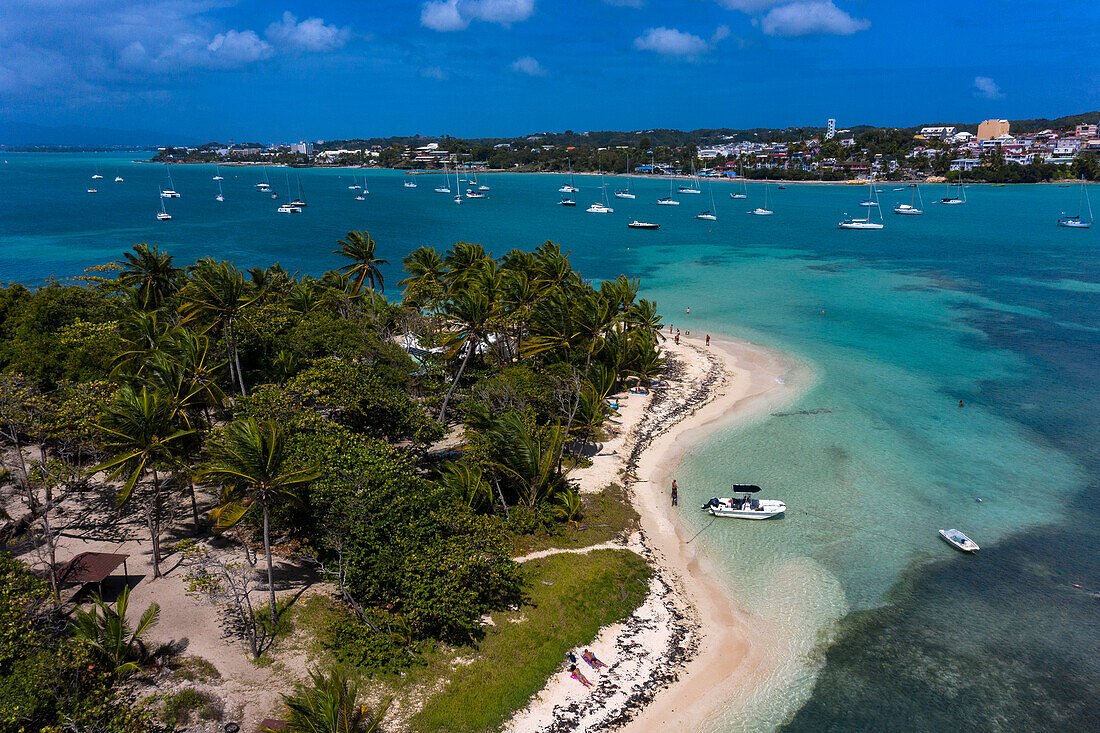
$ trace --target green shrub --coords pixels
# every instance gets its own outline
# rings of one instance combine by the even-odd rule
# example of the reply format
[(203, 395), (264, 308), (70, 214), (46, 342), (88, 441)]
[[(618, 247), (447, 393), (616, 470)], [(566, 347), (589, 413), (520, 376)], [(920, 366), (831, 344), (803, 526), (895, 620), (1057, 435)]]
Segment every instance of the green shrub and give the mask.
[(191, 721), (193, 714), (197, 714), (198, 718), (205, 720), (221, 720), (224, 715), (224, 709), (221, 700), (211, 694), (191, 688), (186, 688), (168, 696), (165, 700), (160, 717), (163, 722), (172, 725), (184, 725)]

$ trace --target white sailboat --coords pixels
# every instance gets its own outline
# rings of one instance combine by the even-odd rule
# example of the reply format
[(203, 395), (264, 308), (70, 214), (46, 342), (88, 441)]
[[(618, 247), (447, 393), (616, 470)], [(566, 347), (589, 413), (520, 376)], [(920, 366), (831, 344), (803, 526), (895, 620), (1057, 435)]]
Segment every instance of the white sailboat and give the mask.
[(255, 184), (255, 187), (260, 191), (266, 192), (271, 190), (270, 183), (268, 175), (267, 167), (263, 165), (264, 180)]
[(691, 184), (687, 186), (682, 186), (678, 188), (678, 192), (682, 194), (702, 194), (694, 167), (694, 159), (691, 162)]
[(116, 175), (114, 179), (114, 182), (123, 182), (124, 180), (118, 172), (119, 171), (116, 171)]
[(448, 178), (447, 166), (447, 162), (443, 161), (443, 180), (442, 184), (434, 188), (434, 192), (449, 194), (450, 190)]
[(416, 182), (410, 177), (409, 177), (404, 181), (403, 186), (406, 188), (416, 188), (417, 186)]
[(212, 178), (212, 180), (219, 181), (224, 180), (220, 173), (219, 167), (216, 163), (215, 168), (215, 174)]
[(603, 194), (604, 200), (603, 202), (595, 202), (589, 206), (586, 210), (587, 213), (599, 213), (603, 214), (614, 213), (614, 209), (610, 207), (607, 195), (606, 186), (602, 172), (602, 165), (600, 170), (601, 184), (601, 190)]
[(574, 176), (571, 165), (571, 161), (569, 161), (569, 182), (557, 190), (561, 193), (577, 193), (580, 189), (575, 186)]
[(453, 199), (452, 199), (454, 203), (459, 204), (463, 204), (463, 198), (461, 192), (458, 165), (456, 161), (455, 172), (456, 183), (455, 188), (455, 195)]
[[(302, 185), (301, 184), (300, 175), (296, 175), (298, 195), (288, 204), (292, 206), (303, 207), (309, 206), (303, 199)], [(288, 192), (290, 189), (288, 180), (288, 182)]]
[(164, 221), (171, 220), (172, 216), (166, 212), (164, 197), (161, 197), (161, 211), (156, 213), (156, 217), (158, 221)]
[(681, 205), (679, 201), (673, 197), (674, 180), (671, 173), (669, 175), (669, 196), (658, 199), (656, 203), (659, 205), (672, 206), (676, 206)]
[(165, 166), (168, 178), (168, 184), (167, 188), (161, 190), (160, 195), (163, 198), (181, 198), (180, 194), (174, 190), (174, 186), (169, 166), (166, 163)]
[(740, 192), (730, 193), (730, 199), (747, 199), (747, 185), (743, 175), (743, 163), (739, 162), (739, 178), (741, 179), (742, 187), (742, 191)]
[(847, 217), (838, 224), (838, 228), (845, 229), (876, 230), (883, 229), (881, 208), (877, 199), (877, 193), (871, 178), (869, 199), (873, 202), (874, 210), (877, 210), (879, 215), (879, 222), (873, 222), (871, 219), (871, 213), (872, 209), (868, 209), (868, 214), (866, 218), (861, 218)]
[(711, 204), (711, 208), (703, 211), (694, 218), (707, 221), (716, 221), (717, 217), (715, 213), (715, 206), (713, 190), (713, 182), (710, 180), (709, 184)]
[(769, 185), (766, 179), (764, 193), (765, 193), (763, 206), (755, 208), (748, 213), (759, 216), (769, 216), (774, 214), (773, 210), (768, 209), (768, 203)]
[[(910, 185), (914, 191), (909, 204), (899, 204), (895, 206), (893, 210), (895, 214), (902, 215), (923, 215), (923, 202), (918, 185), (914, 183)], [(919, 206), (916, 205), (919, 200)]]
[(950, 205), (960, 205), (966, 203), (966, 198), (965, 189), (962, 184), (960, 180), (957, 184), (957, 190), (954, 196), (951, 195), (951, 184), (948, 182), (947, 196), (939, 200), (941, 204)]
[(478, 191), (485, 192), (491, 190), (489, 186), (487, 184), (479, 182), (477, 187)]
[(95, 172), (92, 177), (93, 181), (94, 180), (102, 179), (103, 177), (99, 172), (97, 167)]
[(632, 191), (630, 187), (630, 178), (629, 155), (627, 155), (626, 163), (627, 183), (627, 188), (614, 192), (614, 197), (622, 199), (636, 199), (636, 195)]
[(223, 193), (222, 188), (221, 178), (218, 178), (217, 181), (218, 188), (218, 192), (215, 198), (216, 202), (224, 202), (224, 197)]
[[(1079, 213), (1075, 216), (1065, 216), (1063, 211), (1063, 216), (1058, 219), (1058, 226), (1068, 228), (1079, 228), (1086, 229), (1091, 227), (1092, 217), (1091, 203), (1089, 199), (1084, 178), (1081, 181), (1080, 195), (1078, 209)], [(1083, 217), (1083, 210), (1081, 206), (1082, 200), (1085, 205), (1085, 210), (1087, 210), (1087, 218)]]

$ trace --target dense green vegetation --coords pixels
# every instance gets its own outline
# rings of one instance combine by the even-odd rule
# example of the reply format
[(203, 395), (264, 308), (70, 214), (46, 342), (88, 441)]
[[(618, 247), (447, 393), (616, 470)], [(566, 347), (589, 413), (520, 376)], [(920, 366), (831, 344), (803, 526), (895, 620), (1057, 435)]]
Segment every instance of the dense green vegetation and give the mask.
[[(423, 247), (407, 256), (401, 301), (386, 300), (373, 239), (352, 231), (338, 244), (349, 265), (319, 277), (293, 277), (277, 265), (243, 272), (228, 262), (205, 259), (181, 269), (169, 254), (144, 245), (73, 284), (51, 283), (33, 290), (16, 284), (0, 289), (0, 439), (15, 450), (3, 484), (22, 497), (29, 510), (0, 527), (0, 542), (21, 539), (37, 549), (47, 585), (22, 576), (31, 605), (57, 615), (55, 506), (108, 479), (115, 502), (141, 514), (156, 578), (166, 555), (177, 552), (189, 569), (190, 587), (234, 608), (257, 658), (277, 636), (282, 603), (275, 603), (273, 544), (310, 560), (338, 588), (342, 610), (329, 634), (363, 675), (416, 665), (434, 644), (477, 644), (485, 635), (482, 616), (522, 607), (545, 591), (529, 586), (512, 553), (553, 533), (579, 533), (586, 511), (600, 517), (604, 535), (631, 524), (603, 495), (586, 505), (566, 480), (606, 419), (605, 398), (629, 380), (649, 382), (662, 368), (657, 305), (637, 297), (638, 283), (623, 277), (594, 286), (581, 278), (554, 244), (493, 258), (478, 245), (460, 242), (444, 254)], [(155, 607), (127, 627), (124, 597), (121, 614), (100, 603), (96, 617), (83, 615), (76, 631), (53, 635), (44, 649), (0, 655), (0, 684), (15, 686), (10, 694), (34, 696), (35, 661), (12, 670), (24, 654), (96, 654), (108, 626), (123, 645), (96, 656), (105, 673), (93, 687), (72, 682), (70, 695), (32, 704), (36, 726), (60, 725), (61, 699), (78, 706), (91, 689), (101, 707), (122, 694), (123, 678), (148, 662), (137, 637), (157, 620)], [(217, 561), (200, 543), (231, 528), (248, 550), (240, 564)], [(635, 597), (624, 591), (601, 612), (585, 607), (574, 636)], [(32, 634), (37, 619), (15, 603), (5, 630)], [(640, 577), (643, 569), (630, 565), (589, 578), (597, 585)], [(318, 672), (310, 699), (342, 689), (342, 681)], [(177, 719), (198, 706), (196, 695), (183, 695), (164, 714)], [(545, 672), (544, 649), (528, 682)], [(167, 545), (182, 530), (195, 538)]]

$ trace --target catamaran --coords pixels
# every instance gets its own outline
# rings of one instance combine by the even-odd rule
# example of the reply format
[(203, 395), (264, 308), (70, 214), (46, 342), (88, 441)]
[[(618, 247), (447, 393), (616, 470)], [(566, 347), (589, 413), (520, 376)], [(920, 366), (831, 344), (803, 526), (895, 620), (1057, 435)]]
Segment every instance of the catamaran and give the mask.
[(575, 182), (570, 160), (568, 163), (569, 167), (569, 182), (557, 190), (561, 193), (577, 193), (580, 189), (575, 186)]
[(940, 199), (940, 203), (948, 205), (960, 205), (966, 203), (966, 199), (965, 190), (960, 180), (957, 184), (957, 190), (954, 196), (951, 195), (951, 184), (948, 182), (947, 196)]
[[(913, 193), (910, 204), (899, 204), (894, 207), (893, 212), (899, 215), (919, 215), (923, 214), (923, 202), (918, 185), (914, 183), (911, 186)], [(917, 206), (918, 200), (920, 205)]]
[[(1063, 211), (1063, 216), (1058, 219), (1058, 226), (1068, 228), (1081, 228), (1086, 229), (1091, 227), (1092, 219), (1091, 203), (1090, 203), (1085, 182), (1083, 177), (1081, 181), (1080, 195), (1078, 209), (1079, 213), (1075, 216), (1065, 216)], [(1088, 213), (1086, 219), (1082, 215), (1083, 211), (1081, 205), (1082, 200), (1085, 205), (1085, 209)]]
[(443, 180), (442, 184), (434, 188), (434, 192), (450, 194), (450, 191), (447, 169), (447, 162), (443, 161)]
[(171, 220), (172, 216), (166, 212), (164, 199), (162, 196), (161, 201), (161, 211), (156, 213), (156, 217), (158, 221), (164, 221)]
[(630, 184), (630, 177), (629, 156), (628, 154), (626, 159), (627, 187), (615, 192), (614, 197), (622, 199), (636, 199), (636, 195), (631, 191)]
[(180, 194), (174, 190), (174, 186), (168, 164), (165, 164), (166, 171), (168, 176), (168, 187), (161, 190), (160, 195), (163, 198), (181, 198)]
[(760, 487), (755, 485), (739, 485), (735, 484), (731, 488), (734, 493), (743, 493), (744, 497), (713, 498), (700, 508), (715, 517), (725, 517), (757, 520), (770, 518), (783, 514), (787, 508), (784, 502), (776, 500), (762, 500), (753, 498), (749, 495), (762, 491)]
[(288, 204), (282, 204), (277, 208), (277, 213), (302, 213), (302, 208), (297, 206), (292, 206)]
[(838, 228), (845, 229), (855, 229), (876, 230), (883, 229), (881, 208), (878, 201), (872, 178), (870, 186), (869, 200), (872, 201), (873, 210), (877, 210), (879, 215), (879, 222), (875, 222), (871, 221), (871, 213), (872, 209), (868, 209), (868, 214), (866, 218), (859, 218), (847, 217), (842, 221), (838, 223)]
[(677, 189), (680, 194), (702, 194), (694, 167), (694, 162), (692, 159), (691, 166), (691, 185), (685, 186), (681, 186)]

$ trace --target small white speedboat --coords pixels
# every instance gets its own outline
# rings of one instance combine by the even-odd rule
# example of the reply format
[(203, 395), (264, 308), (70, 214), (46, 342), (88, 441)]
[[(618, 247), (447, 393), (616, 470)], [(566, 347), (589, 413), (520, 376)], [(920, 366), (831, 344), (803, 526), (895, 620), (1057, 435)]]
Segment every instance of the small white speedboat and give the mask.
[(471, 188), (467, 188), (465, 194), (466, 198), (475, 199), (479, 199), (486, 198), (486, 194), (480, 192), (475, 189)]
[(414, 181), (410, 180), (406, 180), (402, 185), (406, 188), (415, 188), (418, 186), (417, 185)]
[(576, 207), (576, 201), (568, 198), (564, 198), (557, 203), (561, 206), (572, 207)]
[(749, 495), (761, 491), (760, 486), (750, 485), (734, 485), (731, 487), (735, 492), (744, 493), (743, 497), (720, 498), (716, 497), (702, 505), (702, 509), (713, 516), (756, 520), (770, 518), (783, 514), (787, 508), (784, 502), (776, 500), (762, 500), (753, 498)]
[(939, 530), (940, 536), (947, 542), (958, 549), (965, 552), (977, 552), (980, 548), (975, 542), (959, 530), (953, 528), (951, 529), (943, 529)]

